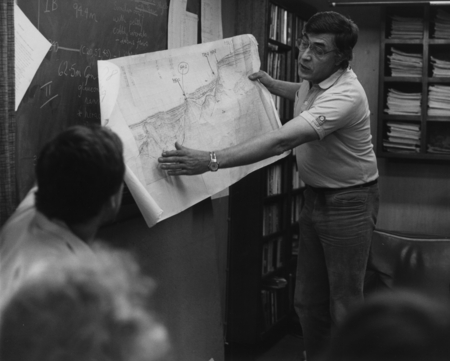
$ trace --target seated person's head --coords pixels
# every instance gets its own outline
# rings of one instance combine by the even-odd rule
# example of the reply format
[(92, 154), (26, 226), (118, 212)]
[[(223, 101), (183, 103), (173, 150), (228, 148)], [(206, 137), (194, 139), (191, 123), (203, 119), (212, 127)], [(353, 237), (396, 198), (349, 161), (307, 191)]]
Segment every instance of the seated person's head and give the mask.
[(83, 126), (76, 126), (65, 130), (44, 146), (37, 160), (36, 173), (38, 188), (36, 195), (36, 208), (49, 218), (56, 218), (64, 221), (68, 224), (78, 224), (83, 223), (100, 213), (105, 204), (109, 206), (106, 218), (113, 218), (120, 205), (123, 180), (125, 169), (122, 143), (118, 136), (108, 129), (100, 126), (87, 127)]
[(351, 20), (339, 13), (331, 11), (326, 11), (317, 13), (310, 18), (305, 25), (304, 29), (304, 33), (309, 34), (334, 34), (334, 44), (342, 56), (341, 68), (347, 68), (353, 57), (353, 49), (357, 42), (359, 30), (357, 25)]
[(141, 274), (133, 258), (127, 253), (94, 248), (97, 256), (94, 263), (91, 258), (67, 261), (62, 259), (59, 264), (37, 266), (34, 270), (33, 275), (5, 300), (0, 315), (0, 360), (5, 361), (152, 361), (164, 359), (168, 354), (169, 343), (166, 329), (148, 309), (149, 296), (154, 284), (152, 280)]
[(358, 308), (349, 314), (341, 326), (337, 328), (335, 335), (323, 360), (330, 361), (437, 361), (450, 360), (450, 305), (441, 303), (422, 294), (406, 291), (396, 291), (377, 294), (370, 297)]

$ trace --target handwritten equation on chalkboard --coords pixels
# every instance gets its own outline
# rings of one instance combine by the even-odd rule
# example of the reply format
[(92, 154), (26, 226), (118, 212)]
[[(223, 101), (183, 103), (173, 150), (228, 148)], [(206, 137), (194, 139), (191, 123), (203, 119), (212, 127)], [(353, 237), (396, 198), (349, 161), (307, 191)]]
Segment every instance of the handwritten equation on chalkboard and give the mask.
[(16, 113), (16, 117), (19, 127), (19, 141), (18, 158), (21, 175), (18, 176), (25, 184), (20, 188), (27, 187), (33, 175), (32, 160), (46, 142), (59, 132), (71, 125), (80, 124), (100, 123), (99, 91), (97, 61), (167, 49), (167, 16), (169, 0), (17, 0), (17, 4), (34, 25), (52, 45), (31, 83)]

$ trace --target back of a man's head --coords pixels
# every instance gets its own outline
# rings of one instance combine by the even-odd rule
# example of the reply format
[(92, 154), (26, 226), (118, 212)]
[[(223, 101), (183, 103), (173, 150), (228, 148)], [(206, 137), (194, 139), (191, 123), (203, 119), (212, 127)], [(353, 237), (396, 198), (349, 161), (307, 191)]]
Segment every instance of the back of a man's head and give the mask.
[(167, 358), (170, 346), (167, 330), (149, 307), (154, 283), (152, 279), (142, 274), (134, 258), (128, 253), (94, 245), (95, 261), (87, 255), (76, 259), (60, 260), (52, 264), (39, 264), (34, 267), (32, 275), (14, 292), (3, 298), (0, 310), (0, 360), (6, 361), (159, 361)]
[(82, 223), (97, 215), (107, 200), (119, 190), (123, 180), (125, 169), (122, 143), (118, 136), (108, 129), (100, 126), (74, 126), (62, 132), (44, 146), (38, 158), (36, 170), (38, 189), (36, 193), (36, 208), (49, 218), (56, 218), (64, 221), (69, 224), (77, 224)]
[(450, 359), (450, 309), (447, 303), (424, 294), (408, 290), (399, 290), (379, 293), (366, 298), (365, 302), (348, 314), (343, 323), (337, 328), (323, 361), (330, 361), (445, 361)]

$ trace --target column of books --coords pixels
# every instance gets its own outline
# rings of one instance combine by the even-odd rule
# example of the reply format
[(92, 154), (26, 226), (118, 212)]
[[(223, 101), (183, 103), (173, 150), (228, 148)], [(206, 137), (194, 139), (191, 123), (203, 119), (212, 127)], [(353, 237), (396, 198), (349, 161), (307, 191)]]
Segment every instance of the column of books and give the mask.
[[(383, 145), (386, 151), (394, 153), (415, 153), (420, 151), (420, 125), (412, 123), (391, 121), (387, 123), (387, 131), (386, 136), (383, 140)], [(407, 91), (394, 88), (389, 88), (387, 94), (385, 112), (391, 115), (399, 115), (420, 116), (422, 95), (419, 89), (412, 88)], [(423, 63), (422, 54), (409, 51), (402, 51), (392, 46), (390, 55), (388, 55), (388, 64), (392, 77), (421, 77), (422, 73)], [(419, 38), (422, 36), (423, 28), (422, 22), (414, 18), (401, 18), (395, 17), (393, 21), (391, 37), (401, 38), (406, 36), (410, 36)]]
[[(274, 41), (268, 44), (267, 73), (275, 79), (288, 80), (286, 77), (286, 49), (282, 45), (286, 45), (291, 43), (292, 14), (286, 10), (274, 4), (270, 4), (270, 16), (269, 39)], [(284, 100), (278, 96), (272, 95), (276, 107), (282, 120), (285, 116), (284, 111)]]
[[(297, 81), (297, 65), (293, 70), (292, 61), (295, 61), (292, 52), (295, 39), (299, 37), (301, 33), (301, 28), (303, 21), (292, 13), (274, 4), (270, 4), (270, 16), (269, 39), (267, 61), (267, 73), (271, 76), (276, 79), (288, 81)], [(288, 101), (273, 94), (273, 99), (276, 107), (282, 120), (288, 119), (292, 114), (291, 105)]]
[(274, 163), (276, 164), (270, 165), (267, 169), (267, 179), (266, 177), (267, 183), (267, 190), (266, 195), (269, 196), (280, 194), (281, 194), (282, 190), (282, 164), (278, 163)]
[[(450, 131), (447, 123), (450, 119), (450, 85), (434, 84), (428, 87), (429, 94), (428, 99), (428, 115), (443, 117), (444, 122), (437, 122), (443, 124), (434, 124), (430, 127), (427, 145), (427, 153), (450, 155)], [(440, 78), (450, 78), (450, 57), (447, 51), (442, 51), (437, 47), (435, 53), (430, 54), (430, 62), (433, 77)], [(434, 29), (432, 36), (437, 39), (450, 39), (450, 13), (442, 9), (438, 9), (433, 19)]]
[[(301, 18), (297, 17), (296, 16), (295, 29), (295, 37), (294, 39), (296, 44), (299, 42), (302, 36), (303, 30), (304, 22)], [(298, 56), (299, 50), (296, 45), (295, 51), (294, 62), (294, 73), (295, 73), (294, 77), (297, 82), (301, 82), (301, 79), (298, 72)]]
[(262, 259), (262, 277), (276, 270), (284, 265), (284, 242), (282, 237), (279, 237), (272, 240), (268, 241), (263, 245)]
[(275, 203), (264, 206), (263, 215), (263, 237), (280, 231), (281, 229), (281, 208), (279, 203)]
[(441, 117), (442, 121), (436, 122), (429, 126), (429, 130), (427, 140), (427, 153), (450, 155), (450, 131), (448, 126), (450, 119), (450, 86), (440, 85), (429, 85), (428, 111), (428, 115)]
[(264, 287), (261, 291), (261, 295), (263, 318), (262, 330), (263, 332), (268, 330), (282, 318), (287, 315), (287, 310), (285, 306), (286, 298), (289, 297), (289, 289), (287, 286), (287, 279), (280, 277), (273, 277), (264, 282)]

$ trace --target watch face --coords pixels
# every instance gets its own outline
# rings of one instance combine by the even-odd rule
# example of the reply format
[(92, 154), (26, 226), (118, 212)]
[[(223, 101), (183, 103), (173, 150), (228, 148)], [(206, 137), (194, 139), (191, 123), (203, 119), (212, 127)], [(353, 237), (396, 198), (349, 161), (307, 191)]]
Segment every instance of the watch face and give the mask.
[(218, 163), (216, 162), (210, 162), (209, 165), (210, 170), (213, 171), (217, 171), (219, 167), (218, 168)]

